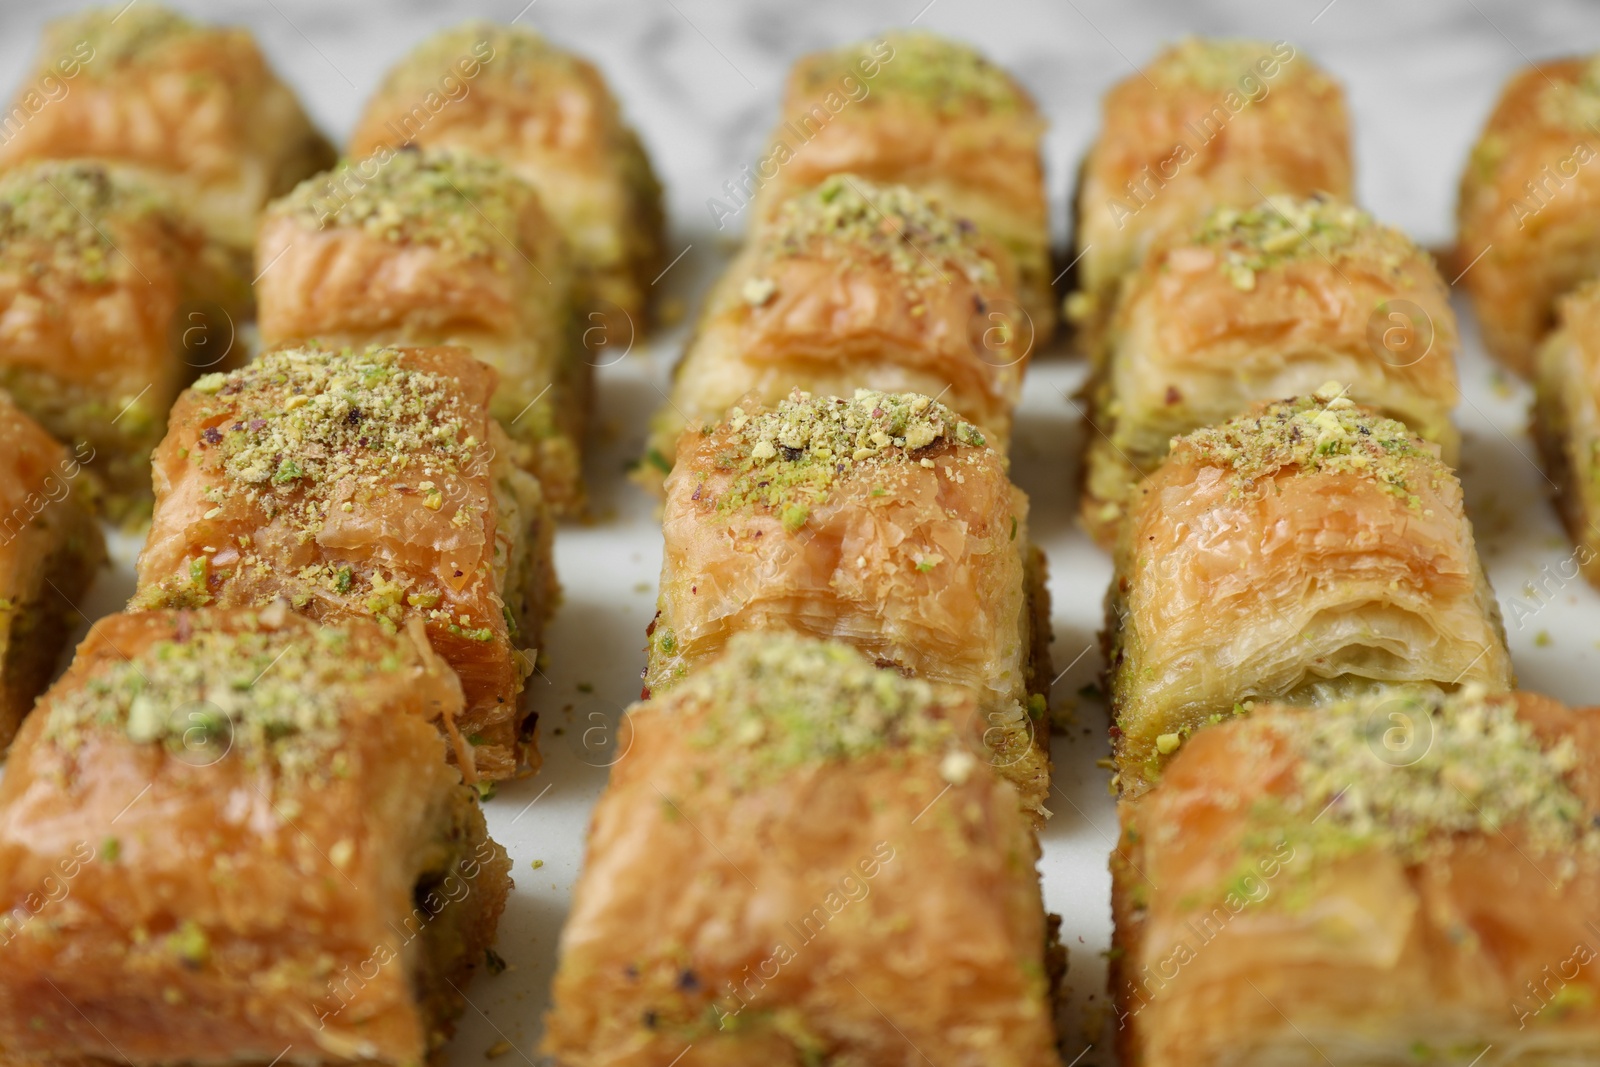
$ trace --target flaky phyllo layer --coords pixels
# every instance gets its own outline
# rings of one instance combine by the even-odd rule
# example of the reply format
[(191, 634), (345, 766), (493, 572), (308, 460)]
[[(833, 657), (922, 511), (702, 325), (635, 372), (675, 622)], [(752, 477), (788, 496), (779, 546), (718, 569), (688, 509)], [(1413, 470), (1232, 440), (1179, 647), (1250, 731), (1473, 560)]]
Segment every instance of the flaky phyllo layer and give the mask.
[(346, 151), (356, 159), (405, 145), (455, 149), (495, 158), (536, 190), (546, 210), (572, 250), (577, 270), (577, 298), (585, 307), (584, 327), (604, 326), (612, 358), (651, 326), (651, 284), (662, 270), (663, 214), (661, 188), (637, 134), (627, 124), (601, 73), (589, 62), (560, 48), (529, 27), (473, 20), (427, 39), (390, 69), (368, 104)]
[(1090, 406), (1083, 513), (1085, 523), (1108, 548), (1138, 479), (1160, 464), (1173, 437), (1241, 415), (1258, 402), (1313, 392), (1330, 380), (1339, 382), (1347, 398), (1405, 423), (1454, 462), (1460, 441), (1450, 415), (1459, 395), (1455, 365), (1458, 331), (1445, 286), (1429, 255), (1400, 233), (1353, 206), (1325, 197), (1274, 197), (1254, 208), (1216, 208), (1190, 229), (1163, 237), (1123, 283), (1088, 390)]
[[(621, 759), (594, 814), (585, 868), (563, 936), (544, 1049), (572, 1067), (597, 1067), (628, 1057), (667, 1064), (690, 1044), (711, 1063), (899, 1063), (912, 1041), (932, 1062), (1040, 1067), (1053, 1061), (1047, 926), (1039, 896), (1032, 828), (1012, 786), (997, 773), (981, 714), (970, 692), (899, 676), (845, 645), (780, 633), (747, 633), (681, 683), (630, 708)], [(670, 893), (660, 891), (662, 870), (700, 872)]]
[(582, 504), (581, 447), (589, 410), (592, 367), (576, 343), (571, 256), (559, 229), (546, 214), (534, 189), (497, 160), (457, 150), (381, 146), (371, 157), (349, 160), (301, 185), (269, 207), (258, 246), (261, 334), (268, 345), (316, 342), (335, 347), (380, 344), (465, 346), (499, 373), (492, 409), (511, 441), (513, 460), (539, 477), (554, 508), (569, 513)]
[(851, 174), (838, 174), (785, 202), (753, 232), (749, 244), (714, 288), (676, 376), (672, 394), (654, 420), (640, 480), (655, 486), (671, 468), (682, 430), (717, 421), (747, 394), (774, 405), (796, 388), (819, 395), (850, 396), (857, 388), (938, 395), (963, 418), (979, 426), (998, 450), (1004, 452), (1028, 359), (1042, 338), (1019, 308), (1015, 261), (999, 244), (936, 196)]
[[(462, 712), (462, 686), (416, 627), (395, 635), (363, 621), (321, 626), (278, 605), (262, 610), (155, 611), (108, 616), (92, 629), (67, 673), (43, 699), (15, 744), (0, 792), (0, 897), (9, 902), (0, 929), (0, 1042), (10, 1055), (43, 1061), (249, 1062), (269, 1043), (308, 1063), (416, 1064), (443, 1045), (464, 1005), (461, 988), (482, 963), (509, 885), (505, 852), (487, 838), (476, 793), (447, 762), (437, 724), (455, 722)], [(38, 886), (66, 887), (39, 903)]]
[(667, 484), (662, 588), (652, 629), (646, 688), (654, 693), (676, 684), (743, 631), (779, 629), (842, 640), (905, 674), (964, 686), (974, 691), (1012, 755), (1009, 771), (1033, 808), (1042, 814), (1049, 782), (1042, 677), (1048, 680), (1047, 646), (1042, 567), (1028, 542), (1028, 500), (1009, 482), (1004, 458), (987, 445), (982, 432), (927, 396), (859, 391), (850, 399), (795, 394), (775, 407), (742, 406), (704, 434), (685, 434), (681, 460)]
[(1154, 790), (1119, 805), (1123, 834), (1112, 862), (1116, 935), (1112, 982), (1124, 1063), (1181, 1067), (1294, 1061), (1316, 1048), (1335, 1062), (1469, 1061), (1493, 1048), (1520, 1065), (1583, 1063), (1600, 1047), (1595, 1006), (1593, 913), (1600, 896), (1600, 839), (1593, 821), (1600, 797), (1591, 773), (1595, 709), (1571, 709), (1531, 693), (1493, 695), (1475, 683), (1450, 696), (1381, 694), (1310, 709), (1263, 705), (1187, 741)]
[(1255, 412), (1175, 440), (1170, 458), (1142, 484), (1118, 543), (1116, 579), (1107, 595), (1108, 662), (1119, 768), (1125, 787), (1142, 788), (1188, 733), (1255, 700), (1291, 700), (1316, 704), (1377, 685), (1417, 685), (1448, 690), (1474, 680), (1500, 690), (1511, 685), (1511, 671), (1496, 604), (1477, 556), (1458, 481), (1427, 444), (1401, 424), (1357, 406), (1332, 388), (1324, 395), (1262, 405)]
[(512, 464), (504, 436), (488, 411), (495, 373), (459, 348), (332, 350), (309, 346), (270, 351), (240, 371), (205, 376), (180, 399), (156, 459), (157, 507), (150, 537), (140, 560), (136, 607), (261, 606), (282, 597), (297, 611), (317, 619), (367, 618), (392, 631), (417, 619), (464, 681), (468, 705), (457, 755), (467, 772), (505, 778), (532, 749), (523, 729), (522, 680), (555, 592), (549, 561), (549, 523), (536, 480)]

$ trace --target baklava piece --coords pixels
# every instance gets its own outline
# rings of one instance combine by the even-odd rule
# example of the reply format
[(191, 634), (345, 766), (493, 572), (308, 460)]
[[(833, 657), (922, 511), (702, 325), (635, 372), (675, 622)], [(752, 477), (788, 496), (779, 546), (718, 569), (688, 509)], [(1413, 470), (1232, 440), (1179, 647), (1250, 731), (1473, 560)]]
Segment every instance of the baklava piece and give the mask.
[(1542, 454), (1546, 474), (1556, 488), (1555, 505), (1576, 548), (1571, 562), (1594, 584), (1600, 588), (1600, 282), (1587, 283), (1560, 301), (1560, 327), (1545, 341), (1538, 355), (1532, 429)]
[[(0, 167), (10, 168), (28, 160), (92, 158), (135, 170), (164, 191), (214, 237), (236, 251), (245, 280), (262, 207), (306, 177), (332, 165), (335, 151), (315, 128), (295, 96), (270, 67), (251, 33), (242, 28), (203, 26), (157, 4), (117, 4), (57, 20), (47, 25), (37, 62), (9, 113), (26, 117), (0, 141)], [(53, 86), (61, 88), (58, 96), (40, 99)]]
[(901, 32), (800, 58), (789, 75), (780, 121), (762, 158), (740, 178), (727, 183), (713, 210), (720, 230), (728, 215), (741, 214), (752, 191), (758, 216), (775, 215), (785, 201), (836, 173), (853, 173), (876, 182), (902, 184), (939, 199), (1009, 251), (1019, 267), (1021, 308), (1012, 303), (1003, 309), (1015, 329), (1025, 329), (1041, 344), (1052, 335), (1056, 318), (1050, 271), (1050, 230), (1041, 149), (1046, 123), (1029, 94), (1011, 75), (964, 44), (917, 32)]
[(903, 186), (879, 185), (853, 175), (837, 175), (786, 202), (757, 232), (712, 291), (697, 330), (676, 370), (671, 396), (656, 418), (640, 481), (655, 487), (672, 466), (676, 440), (685, 426), (713, 425), (748, 392), (773, 405), (798, 388), (821, 395), (849, 396), (858, 388), (939, 395), (962, 417), (978, 425), (1003, 454), (1032, 346), (1004, 310), (1016, 306), (1017, 274), (1009, 254), (939, 202)]
[(1322, 199), (1274, 198), (1253, 208), (1216, 210), (1193, 232), (1163, 239), (1126, 280), (1108, 329), (1107, 358), (1094, 369), (1081, 510), (1084, 525), (1108, 548), (1138, 480), (1160, 465), (1172, 437), (1240, 415), (1260, 401), (1312, 393), (1331, 380), (1344, 383), (1347, 397), (1404, 423), (1441, 448), (1445, 461), (1454, 464), (1460, 441), (1450, 416), (1459, 394), (1455, 365), (1458, 331), (1445, 286), (1427, 252), (1355, 207)]
[(328, 345), (464, 345), (500, 373), (492, 410), (513, 442), (515, 462), (539, 477), (551, 507), (564, 516), (582, 510), (581, 446), (590, 413), (592, 367), (584, 358), (574, 330), (572, 269), (563, 238), (544, 212), (532, 187), (492, 160), (456, 152), (378, 149), (377, 154), (306, 182), (267, 210), (258, 250), (260, 335), (267, 344), (316, 340)]
[(1114, 580), (1107, 596), (1107, 657), (1118, 773), (1123, 791), (1144, 789), (1189, 734), (1258, 700), (1320, 705), (1357, 694), (1400, 686), (1445, 692), (1476, 681), (1498, 691), (1511, 688), (1512, 671), (1495, 598), (1479, 561), (1459, 482), (1428, 444), (1407, 429), (1329, 390), (1326, 396), (1263, 404), (1255, 412), (1177, 439), (1166, 462), (1142, 483), (1118, 542)]
[(1319, 192), (1347, 202), (1354, 197), (1350, 127), (1342, 88), (1289, 42), (1188, 38), (1162, 52), (1145, 68), (1117, 84), (1103, 100), (1101, 132), (1079, 170), (1074, 197), (1077, 291), (1068, 301), (1068, 316), (1081, 328), (1080, 346), (1098, 357), (1100, 327), (1114, 305), (1118, 287), (1164, 230), (1190, 231), (1214, 208), (1252, 206), (1271, 196), (1306, 197)]
[(661, 189), (639, 137), (623, 119), (618, 103), (594, 64), (554, 46), (533, 30), (475, 20), (427, 40), (393, 67), (367, 107), (347, 148), (352, 158), (365, 158), (384, 148), (395, 150), (406, 144), (459, 149), (496, 158), (533, 187), (573, 252), (586, 328), (603, 325), (607, 343), (621, 346), (649, 329), (652, 285), (662, 267), (665, 223)]
[(903, 674), (962, 686), (975, 693), (1008, 776), (1036, 818), (1046, 817), (1050, 771), (1046, 701), (1049, 679), (1049, 605), (1043, 556), (1029, 542), (1028, 499), (1007, 476), (1005, 460), (950, 409), (921, 395), (860, 391), (850, 400), (797, 393), (774, 408), (738, 408), (710, 432), (690, 431), (683, 437), (681, 461), (669, 479), (663, 523), (664, 555), (657, 616), (651, 625), (646, 690), (659, 695), (723, 651), (732, 636), (745, 631), (785, 630), (844, 642)]
[(0, 391), (0, 755), (4, 751), (53, 674), (59, 654), (78, 621), (76, 603), (89, 588), (106, 556), (104, 541), (93, 514), (90, 491), (82, 477), (82, 453), (73, 453), (56, 441)]
[(239, 371), (204, 376), (179, 399), (155, 459), (156, 513), (139, 565), (134, 608), (259, 607), (283, 597), (296, 611), (318, 620), (364, 618), (392, 631), (419, 619), (438, 652), (461, 676), (466, 702), (454, 751), (469, 781), (506, 778), (538, 758), (523, 688), (557, 591), (551, 565), (552, 528), (536, 480), (509, 462), (506, 438), (487, 412), (496, 374), (462, 349), (368, 349), (361, 352), (303, 347), (270, 351)]
[(134, 177), (95, 162), (43, 162), (25, 164), (0, 176), (0, 383), (25, 411), (71, 448), (104, 488), (103, 502), (111, 518), (138, 518), (149, 511), (151, 451), (164, 433), (166, 413), (181, 389), (205, 367), (237, 360), (245, 346), (235, 343), (236, 323), (249, 291), (231, 272), (228, 253), (194, 226), (180, 219), (166, 198)]
[(1600, 1057), (1600, 976), (1595, 972), (1595, 915), (1600, 912), (1600, 788), (1600, 708), (1568, 709), (1550, 699), (1523, 693), (1486, 696), (1479, 691), (1442, 698), (1374, 698), (1322, 711), (1269, 706), (1195, 737), (1173, 761), (1159, 788), (1121, 805), (1122, 838), (1112, 861), (1115, 940), (1111, 969), (1122, 1063), (1130, 1067), (1231, 1067), (1242, 1064), (1404, 1064), (1464, 1067), (1481, 1059), (1512, 1067), (1590, 1063)]
[(1555, 323), (1559, 297), (1600, 273), (1600, 226), (1594, 221), (1600, 201), (1600, 169), (1588, 165), (1597, 155), (1592, 143), (1600, 124), (1600, 58), (1551, 60), (1521, 70), (1506, 86), (1472, 152), (1460, 186), (1456, 264), (1460, 284), (1470, 296), (1485, 344), (1493, 355), (1515, 372), (1531, 377), (1537, 344)]
[(94, 1064), (255, 1063), (417, 1065), (440, 1047), (466, 1003), (460, 990), (484, 964), (510, 884), (506, 852), (489, 839), (475, 793), (448, 763), (434, 719), (456, 716), (463, 698), (455, 677), (415, 631), (390, 636), (369, 622), (323, 628), (282, 610), (168, 612), (109, 616), (92, 628), (67, 674), (46, 694), (14, 745), (0, 790), (0, 1046), (7, 1064)]
[(844, 645), (779, 634), (746, 634), (731, 641), (725, 656), (668, 693), (632, 707), (625, 721), (627, 757), (616, 764), (591, 824), (585, 863), (562, 940), (543, 1050), (568, 1067), (846, 1064), (1056, 1067), (1045, 917), (1035, 865), (1039, 851), (1013, 788), (989, 766), (980, 713), (969, 695), (885, 671)]

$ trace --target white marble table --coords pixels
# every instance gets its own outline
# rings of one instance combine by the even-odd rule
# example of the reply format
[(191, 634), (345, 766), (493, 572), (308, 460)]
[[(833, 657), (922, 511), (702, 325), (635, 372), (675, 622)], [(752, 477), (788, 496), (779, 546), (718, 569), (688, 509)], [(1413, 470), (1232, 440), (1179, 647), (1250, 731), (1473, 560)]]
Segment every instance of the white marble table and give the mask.
[[(469, 15), (526, 21), (599, 62), (639, 128), (669, 189), (674, 253), (688, 250), (659, 283), (691, 309), (737, 235), (716, 230), (705, 202), (756, 153), (774, 119), (782, 77), (796, 54), (910, 23), (972, 41), (1019, 74), (1051, 119), (1048, 164), (1057, 231), (1064, 234), (1067, 179), (1096, 129), (1098, 96), (1171, 38), (1191, 33), (1289, 39), (1345, 82), (1355, 123), (1360, 197), (1373, 212), (1433, 246), (1449, 240), (1457, 174), (1503, 78), (1529, 58), (1600, 48), (1600, 9), (1578, 0), (1461, 0), (1379, 4), (1375, 0), (1121, 3), (1110, 0), (833, 0), (804, 4), (694, 0), (526, 0), (447, 5), (422, 0), (213, 2), (177, 4), (204, 18), (248, 24), (328, 132), (342, 138), (385, 67), (414, 42)], [(514, 969), (470, 988), (472, 1003), (451, 1053), (454, 1064), (477, 1062), (491, 1048), (509, 1063), (543, 1063), (536, 1051), (558, 933), (581, 858), (583, 827), (605, 776), (604, 761), (578, 739), (597, 724), (609, 726), (638, 689), (644, 626), (652, 614), (660, 547), (649, 505), (622, 479), (682, 338), (682, 327), (601, 373), (601, 439), (589, 469), (599, 521), (562, 530), (556, 552), (568, 595), (551, 636), (549, 683), (538, 688), (547, 766), (536, 778), (509, 786), (489, 806), (492, 831), (514, 852), (518, 885), (502, 927), (501, 952)], [(1069, 402), (1082, 368), (1046, 357), (1030, 376), (1016, 435), (1015, 477), (1034, 498), (1034, 526), (1051, 558), (1058, 704), (1075, 705), (1079, 726), (1056, 743), (1058, 813), (1044, 835), (1046, 903), (1064, 916), (1074, 998), (1065, 1045), (1082, 1066), (1111, 1064), (1102, 954), (1109, 938), (1107, 855), (1116, 823), (1096, 758), (1104, 754), (1104, 708), (1075, 696), (1101, 669), (1094, 643), (1109, 565), (1074, 526), (1072, 493), (1081, 433)], [(1526, 595), (1524, 585), (1566, 554), (1523, 431), (1526, 391), (1494, 375), (1467, 329), (1464, 481), (1486, 559), (1503, 604)], [(1575, 581), (1509, 635), (1523, 685), (1592, 704), (1600, 598)], [(6, 0), (0, 11), (0, 60), (10, 81), (20, 77), (43, 19), (79, 6), (71, 0)], [(112, 612), (127, 593), (132, 542), (122, 542), (119, 567), (105, 577), (86, 608)]]

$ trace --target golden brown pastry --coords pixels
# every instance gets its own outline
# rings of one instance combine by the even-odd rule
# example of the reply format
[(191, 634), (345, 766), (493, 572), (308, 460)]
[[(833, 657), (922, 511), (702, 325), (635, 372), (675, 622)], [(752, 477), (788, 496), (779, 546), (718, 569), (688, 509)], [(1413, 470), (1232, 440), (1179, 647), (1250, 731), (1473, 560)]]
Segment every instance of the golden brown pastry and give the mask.
[(1443, 699), (1375, 698), (1318, 711), (1269, 706), (1194, 737), (1173, 761), (1158, 789), (1121, 804), (1122, 839), (1112, 861), (1116, 934), (1111, 969), (1122, 1063), (1130, 1067), (1211, 1067), (1276, 1064), (1460, 1064), (1481, 1058), (1511, 1067), (1588, 1063), (1600, 1056), (1594, 917), (1600, 910), (1600, 781), (1593, 768), (1600, 751), (1600, 708), (1567, 709), (1551, 699), (1523, 693), (1486, 697), (1480, 690)]
[(1402, 422), (1441, 448), (1446, 462), (1454, 465), (1460, 439), (1450, 417), (1459, 393), (1455, 365), (1458, 331), (1446, 288), (1429, 256), (1404, 236), (1350, 205), (1327, 200), (1277, 197), (1251, 208), (1214, 210), (1193, 232), (1165, 236), (1125, 281), (1107, 332), (1106, 356), (1091, 380), (1084, 491), (1080, 505), (1083, 523), (1109, 549), (1136, 482), (1165, 458), (1172, 437), (1240, 415), (1258, 401), (1311, 393), (1330, 381), (1345, 383), (1344, 396)]
[(939, 200), (1009, 250), (1017, 264), (1024, 316), (1011, 306), (1006, 312), (1042, 344), (1052, 334), (1056, 317), (1050, 279), (1050, 230), (1040, 148), (1046, 124), (1030, 95), (1014, 78), (966, 45), (921, 32), (895, 32), (880, 38), (802, 57), (790, 72), (779, 123), (762, 158), (707, 204), (719, 230), (752, 201), (756, 218), (775, 216), (786, 200), (837, 173), (851, 173), (876, 182), (902, 184)]
[(381, 150), (369, 159), (343, 163), (329, 175), (308, 181), (269, 208), (258, 246), (260, 335), (267, 344), (315, 340), (327, 345), (464, 345), (500, 374), (492, 411), (512, 440), (515, 461), (538, 476), (551, 507), (562, 516), (582, 510), (581, 448), (591, 405), (592, 368), (574, 341), (571, 268), (562, 239), (531, 188), (493, 160), (459, 153)]
[(510, 883), (506, 852), (488, 838), (475, 794), (446, 762), (433, 719), (453, 717), (461, 708), (460, 684), (417, 632), (389, 636), (367, 621), (321, 628), (280, 608), (263, 612), (166, 612), (107, 616), (91, 630), (67, 674), (46, 695), (12, 750), (0, 792), (0, 1048), (8, 1064), (209, 1063), (420, 1064), (443, 1042), (465, 1004), (461, 989), (485, 959)]
[(1147, 67), (1116, 85), (1102, 103), (1102, 131), (1082, 165), (1074, 200), (1078, 292), (1068, 301), (1068, 313), (1083, 332), (1082, 346), (1097, 356), (1101, 319), (1111, 311), (1121, 277), (1134, 269), (1163, 230), (1188, 231), (1216, 207), (1245, 208), (1273, 195), (1304, 197), (1321, 192), (1346, 201), (1354, 199), (1350, 134), (1343, 92), (1337, 83), (1288, 42), (1188, 38), (1162, 52)]
[(1586, 283), (1560, 301), (1559, 328), (1547, 338), (1537, 356), (1535, 404), (1531, 419), (1534, 436), (1539, 445), (1548, 479), (1556, 485), (1556, 507), (1575, 546), (1573, 557), (1559, 565), (1568, 579), (1580, 570), (1592, 584), (1600, 586), (1600, 281)]
[(1193, 731), (1256, 700), (1316, 704), (1399, 684), (1447, 691), (1474, 681), (1504, 691), (1513, 681), (1497, 605), (1478, 558), (1460, 484), (1427, 443), (1406, 428), (1330, 391), (1328, 395), (1261, 405), (1254, 412), (1177, 439), (1167, 461), (1141, 485), (1119, 539), (1114, 580), (1107, 597), (1107, 657), (1118, 769), (1123, 790), (1138, 792), (1159, 776), (1163, 762)]
[(74, 452), (57, 442), (0, 391), (0, 754), (5, 749), (53, 674), (59, 654), (79, 619), (75, 605), (92, 583), (106, 555), (103, 537), (92, 513), (91, 492), (83, 478), (84, 447)]
[(365, 158), (385, 147), (394, 150), (406, 144), (459, 149), (494, 157), (535, 188), (552, 221), (565, 236), (574, 256), (586, 327), (604, 326), (608, 343), (620, 347), (650, 326), (652, 284), (663, 265), (664, 219), (662, 191), (638, 135), (625, 123), (617, 102), (594, 64), (554, 46), (531, 29), (473, 21), (429, 38), (392, 68), (367, 106), (347, 149), (352, 158)]
[(113, 519), (132, 518), (149, 511), (150, 452), (164, 432), (166, 412), (181, 388), (204, 368), (238, 359), (244, 346), (234, 344), (236, 324), (248, 290), (231, 272), (226, 251), (176, 215), (166, 198), (131, 176), (94, 162), (40, 162), (26, 164), (0, 175), (0, 386), (57, 438), (69, 444), (107, 490), (102, 502)]
[(1017, 272), (1006, 252), (940, 203), (902, 186), (878, 185), (854, 175), (835, 175), (789, 201), (761, 227), (712, 291), (696, 332), (675, 372), (672, 393), (656, 418), (640, 480), (653, 489), (672, 467), (677, 436), (688, 426), (713, 424), (748, 392), (773, 405), (797, 388), (822, 395), (850, 395), (858, 388), (937, 395), (962, 416), (980, 426), (999, 452), (1004, 452), (1033, 341), (1016, 322)]
[(1600, 119), (1600, 61), (1600, 57), (1545, 61), (1522, 70), (1508, 82), (1470, 157), (1461, 180), (1455, 269), (1473, 304), (1486, 347), (1512, 371), (1531, 377), (1536, 346), (1556, 320), (1556, 300), (1581, 282), (1600, 275), (1600, 235), (1593, 221), (1600, 202), (1600, 170), (1587, 165), (1595, 159), (1594, 130)]
[(860, 391), (850, 400), (797, 393), (774, 408), (739, 407), (709, 432), (685, 432), (663, 515), (664, 556), (657, 616), (651, 625), (645, 691), (659, 694), (715, 656), (740, 632), (777, 629), (840, 640), (904, 674), (963, 686), (977, 694), (1003, 768), (1036, 818), (1047, 817), (1050, 766), (1046, 712), (1050, 631), (1044, 558), (1029, 542), (1027, 497), (1007, 477), (1005, 461), (973, 426), (925, 396)]
[[(212, 235), (239, 252), (247, 269), (261, 208), (306, 177), (333, 164), (335, 152), (311, 122), (291, 90), (276, 76), (247, 29), (199, 25), (160, 5), (146, 2), (91, 9), (48, 24), (33, 72), (25, 78), (11, 113), (27, 116), (0, 143), (0, 167), (9, 168), (30, 160), (96, 158), (138, 172), (152, 185), (164, 189)], [(57, 97), (37, 100), (52, 84), (64, 87)]]
[(968, 695), (882, 670), (845, 645), (778, 634), (744, 634), (732, 640), (724, 656), (666, 694), (632, 707), (621, 743), (627, 746), (592, 817), (585, 864), (563, 936), (543, 1050), (567, 1067), (794, 1067), (820, 1063), (958, 1067), (1059, 1067), (1051, 1022), (1046, 923), (1035, 866), (1038, 850), (1012, 787), (989, 767), (980, 713)]
[(451, 348), (339, 350), (302, 347), (270, 351), (239, 371), (206, 375), (179, 399), (155, 459), (156, 508), (148, 540), (139, 560), (135, 608), (264, 606), (284, 597), (295, 610), (318, 620), (366, 618), (391, 631), (420, 621), (437, 651), (461, 676), (466, 702), (453, 747), (468, 780), (505, 778), (538, 759), (522, 687), (558, 593), (551, 565), (552, 528), (536, 480), (509, 462), (506, 438), (487, 412), (496, 374), (463, 350)]

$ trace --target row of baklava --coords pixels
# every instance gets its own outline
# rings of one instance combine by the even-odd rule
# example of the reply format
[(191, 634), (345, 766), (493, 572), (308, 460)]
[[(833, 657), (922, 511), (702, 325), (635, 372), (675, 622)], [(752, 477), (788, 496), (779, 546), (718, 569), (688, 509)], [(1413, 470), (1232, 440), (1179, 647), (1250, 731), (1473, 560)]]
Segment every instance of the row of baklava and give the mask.
[[(571, 515), (582, 505), (580, 449), (588, 412), (593, 346), (627, 342), (650, 325), (649, 283), (661, 258), (661, 191), (641, 146), (594, 67), (526, 31), (474, 22), (430, 39), (394, 68), (371, 101), (340, 162), (244, 31), (203, 27), (159, 7), (93, 12), (50, 25), (33, 80), (69, 77), (72, 90), (28, 113), (0, 146), (0, 167), (7, 171), (8, 291), (0, 382), (62, 439), (94, 443), (99, 470), (126, 512), (149, 494), (144, 465), (178, 390), (202, 369), (226, 369), (244, 358), (234, 333), (258, 303), (262, 343), (468, 345), (501, 375), (494, 405), (522, 465), (540, 477), (552, 508)], [(83, 312), (74, 330), (53, 312), (62, 306)]]
[(1427, 254), (1349, 204), (1348, 133), (1338, 89), (1287, 45), (1187, 41), (1114, 90), (1079, 189), (1080, 295), (1070, 304), (1092, 353), (1083, 521), (1116, 555), (1104, 633), (1122, 836), (1112, 858), (1115, 936), (1111, 976), (1123, 1062), (1133, 1065), (1311, 1062), (1473, 1063), (1500, 1047), (1503, 1063), (1581, 1062), (1600, 1048), (1592, 982), (1572, 959), (1600, 908), (1600, 792), (1583, 759), (1600, 740), (1600, 715), (1512, 691), (1512, 665), (1454, 472), (1455, 328), (1443, 284)]
[(1118, 545), (1105, 629), (1121, 832), (1112, 860), (1115, 937), (1111, 970), (1117, 1037), (1126, 1065), (1213, 1065), (1243, 1062), (1470, 1062), (1491, 1048), (1507, 1049), (1504, 1063), (1584, 1062), (1600, 1048), (1590, 936), (1600, 905), (1600, 786), (1585, 758), (1600, 749), (1600, 713), (1516, 691), (1496, 603), (1478, 559), (1458, 480), (1423, 437), (1329, 388), (1319, 396), (1277, 403), (1174, 439), (1168, 458), (1140, 484)]
[(89, 509), (71, 494), (77, 462), (7, 400), (5, 502), (34, 513), (3, 553), (7, 570), (37, 598), (6, 603), (6, 737), (22, 717), (0, 793), (0, 1052), (31, 1062), (271, 1061), (269, 1046), (308, 1062), (412, 1063), (441, 1046), (464, 1004), (461, 985), (497, 960), (489, 947), (509, 885), (506, 853), (487, 836), (479, 798), (538, 759), (522, 685), (555, 590), (538, 481), (513, 463), (506, 436), (491, 414), (495, 373), (463, 347), (269, 350), (241, 369), (204, 375), (180, 396), (155, 457), (156, 511), (129, 611), (96, 622), (65, 675), (33, 705), (71, 618), (71, 599), (87, 584), (104, 549)]
[(1460, 282), (1472, 300), (1486, 346), (1506, 366), (1536, 383), (1533, 428), (1561, 518), (1577, 548), (1562, 569), (1582, 572), (1600, 588), (1600, 340), (1595, 314), (1600, 310), (1600, 242), (1593, 220), (1600, 180), (1590, 165), (1600, 153), (1600, 56), (1534, 63), (1510, 79), (1471, 155), (1461, 180), (1455, 260)]
[[(53, 24), (37, 74), (74, 82), (30, 115), (0, 150), (0, 266), (7, 292), (0, 343), (6, 443), (4, 741), (20, 726), (0, 793), (0, 1058), (8, 1062), (419, 1062), (439, 1051), (464, 1003), (461, 984), (499, 961), (489, 947), (510, 883), (507, 855), (487, 837), (479, 797), (539, 763), (523, 689), (556, 598), (549, 507), (570, 514), (582, 504), (579, 451), (590, 390), (579, 322), (614, 332), (647, 326), (647, 282), (660, 249), (660, 195), (641, 148), (594, 69), (529, 33), (474, 23), (424, 44), (386, 79), (341, 164), (243, 32), (202, 27), (160, 8), (127, 6)], [(65, 675), (29, 713), (104, 551), (88, 485), (105, 490), (113, 517), (138, 515), (153, 470), (153, 518), (129, 612), (96, 623)], [(251, 270), (265, 353), (247, 363), (233, 331), (251, 312)]]
[(1048, 815), (1048, 604), (1042, 555), (1029, 543), (1028, 500), (1011, 482), (1005, 452), (1030, 348), (1051, 326), (1038, 115), (1012, 79), (965, 48), (924, 35), (900, 34), (800, 60), (790, 79), (783, 120), (756, 174), (749, 242), (714, 288), (653, 431), (642, 480), (663, 492), (664, 564), (642, 700), (628, 712), (626, 749), (598, 806), (563, 942), (544, 1048), (562, 1064), (907, 1063), (1058, 1065), (1053, 1011), (1066, 963), (1040, 899), (1035, 831)]

